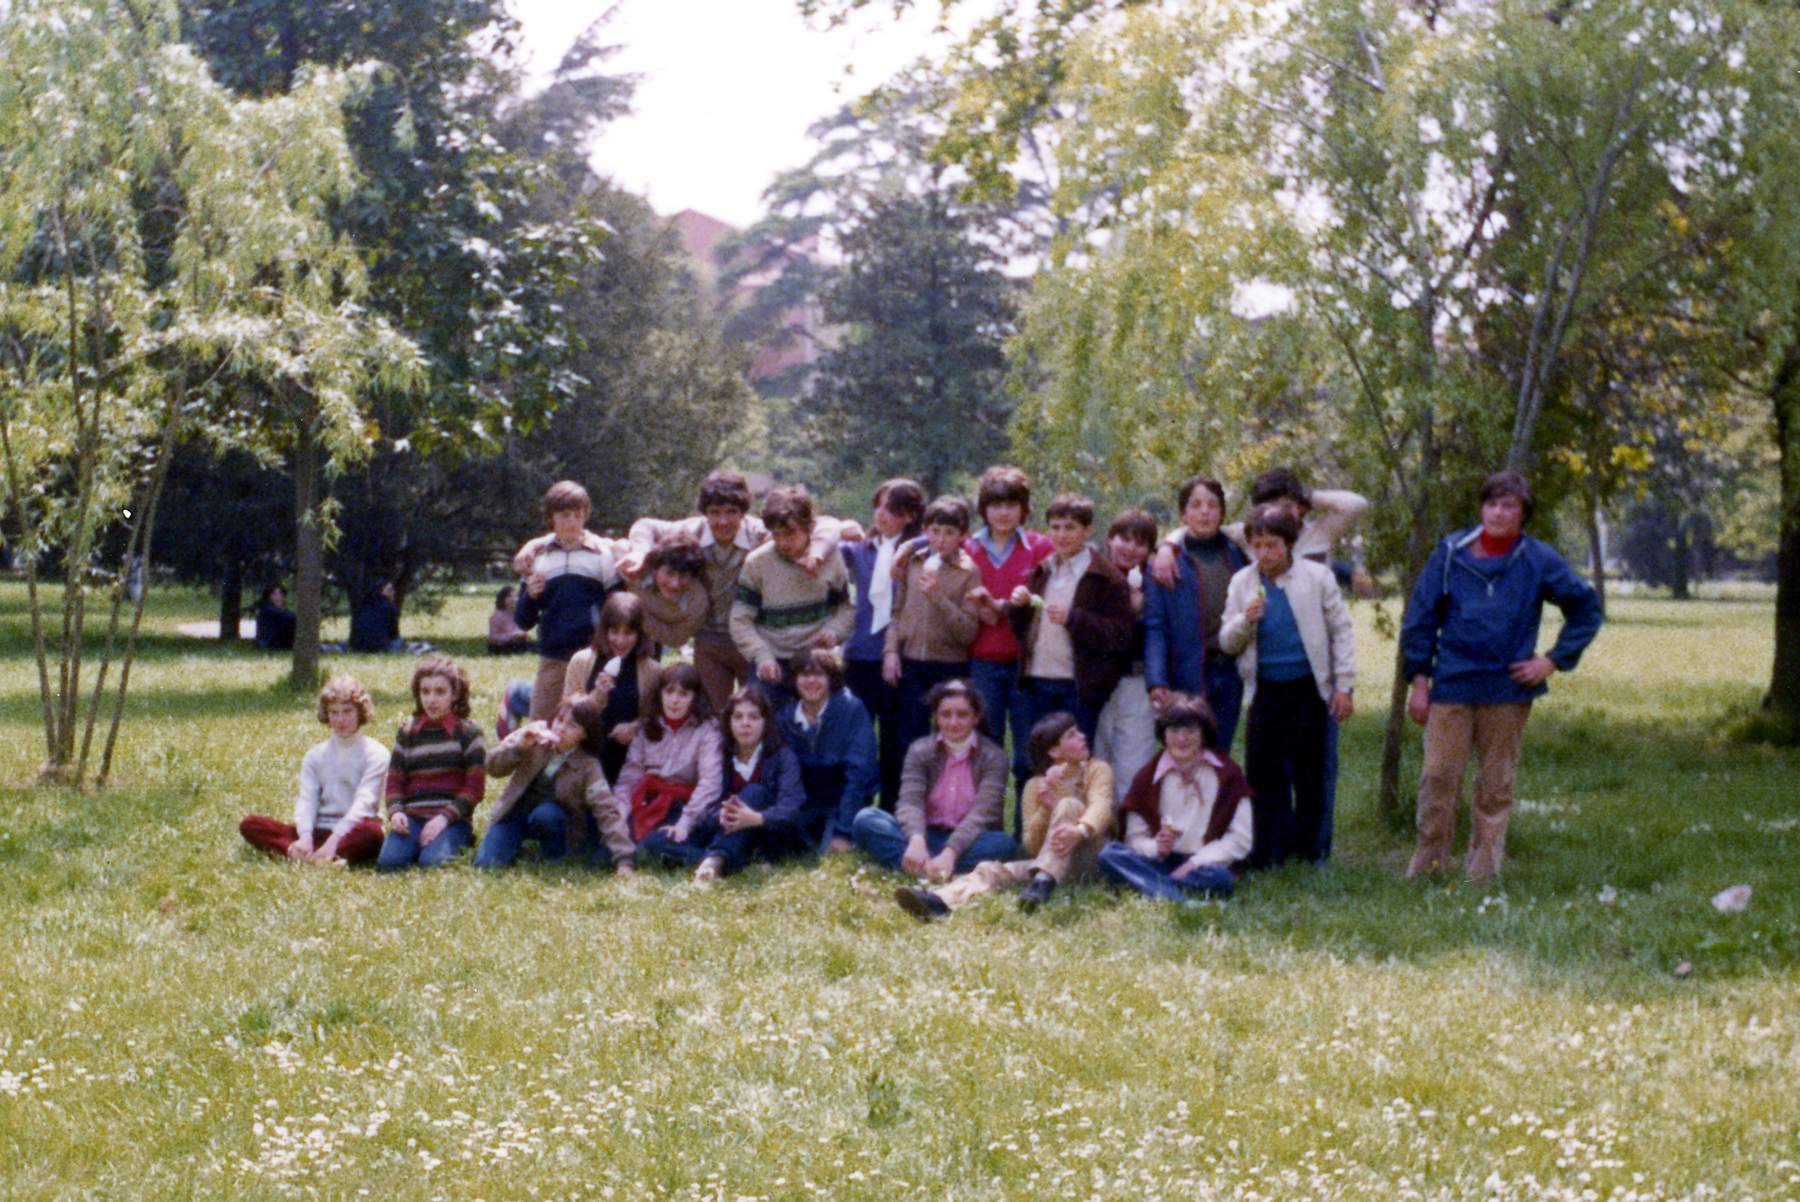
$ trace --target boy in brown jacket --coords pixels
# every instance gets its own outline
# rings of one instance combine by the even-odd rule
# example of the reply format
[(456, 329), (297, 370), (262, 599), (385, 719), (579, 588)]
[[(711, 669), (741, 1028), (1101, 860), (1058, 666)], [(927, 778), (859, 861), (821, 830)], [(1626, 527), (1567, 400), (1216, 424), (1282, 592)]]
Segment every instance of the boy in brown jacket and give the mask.
[(925, 508), (922, 523), (928, 544), (924, 553), (910, 555), (894, 588), (893, 617), (886, 631), (882, 678), (899, 689), (898, 732), (903, 748), (929, 733), (930, 721), (925, 699), (939, 682), (968, 677), (969, 649), (980, 631), (980, 610), (968, 594), (981, 586), (979, 572), (962, 547), (970, 524), (967, 504), (956, 497), (940, 497)]
[(486, 775), (508, 778), (475, 857), (476, 868), (497, 869), (511, 865), (526, 837), (537, 838), (545, 860), (560, 858), (570, 846), (578, 852), (586, 847), (590, 819), (599, 832), (602, 847), (595, 852), (610, 859), (622, 876), (635, 871), (635, 849), (622, 808), (614, 799), (598, 760), (581, 746), (589, 738), (597, 742), (602, 728), (602, 704), (585, 697), (561, 708), (551, 723), (529, 722), (486, 753)]

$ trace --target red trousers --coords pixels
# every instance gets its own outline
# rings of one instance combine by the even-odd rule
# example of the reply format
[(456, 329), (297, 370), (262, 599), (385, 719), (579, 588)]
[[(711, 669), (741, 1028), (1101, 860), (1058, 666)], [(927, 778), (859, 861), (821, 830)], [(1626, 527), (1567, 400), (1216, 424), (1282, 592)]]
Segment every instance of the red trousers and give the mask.
[[(251, 814), (244, 817), (238, 830), (244, 839), (254, 847), (278, 856), (285, 856), (290, 845), (298, 839), (299, 833), (294, 825), (264, 816)], [(338, 845), (337, 856), (350, 865), (375, 861), (384, 837), (383, 824), (374, 818), (359, 821), (346, 832)], [(313, 831), (313, 847), (323, 846), (332, 834), (331, 829), (320, 827)]]

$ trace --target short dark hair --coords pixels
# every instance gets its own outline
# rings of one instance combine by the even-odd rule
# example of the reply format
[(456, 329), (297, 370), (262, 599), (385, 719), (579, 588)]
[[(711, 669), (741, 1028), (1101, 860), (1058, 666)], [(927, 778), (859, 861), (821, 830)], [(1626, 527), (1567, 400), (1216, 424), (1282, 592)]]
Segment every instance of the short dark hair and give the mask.
[(748, 514), (752, 503), (752, 496), (747, 479), (741, 473), (720, 470), (710, 473), (700, 485), (697, 508), (703, 513), (708, 509), (717, 506), (733, 508)]
[(1170, 695), (1155, 721), (1155, 734), (1159, 743), (1165, 742), (1168, 730), (1182, 728), (1197, 728), (1201, 730), (1203, 748), (1214, 749), (1219, 741), (1216, 720), (1207, 702), (1199, 696), (1186, 693), (1175, 693)]
[(1158, 535), (1158, 526), (1152, 515), (1140, 508), (1132, 508), (1119, 513), (1110, 524), (1106, 533), (1106, 538), (1123, 537), (1149, 548), (1154, 548)]
[(967, 504), (962, 498), (953, 496), (942, 496), (933, 500), (924, 510), (921, 525), (925, 527), (941, 525), (954, 527), (967, 533), (970, 525), (970, 516)]
[(691, 693), (694, 697), (688, 721), (702, 724), (714, 716), (698, 670), (691, 662), (682, 661), (673, 664), (663, 670), (656, 687), (642, 699), (640, 713), (642, 731), (652, 743), (663, 738), (661, 694), (673, 685)]
[(1256, 506), (1245, 520), (1244, 533), (1246, 540), (1261, 535), (1272, 535), (1280, 538), (1291, 548), (1298, 539), (1300, 532), (1300, 520), (1285, 507), (1274, 503), (1264, 503)]
[(835, 692), (843, 687), (845, 678), (842, 661), (836, 651), (819, 647), (811, 647), (804, 650), (790, 660), (789, 669), (792, 678), (796, 679), (803, 674), (821, 674), (827, 677), (830, 692)]
[(706, 563), (706, 559), (696, 540), (686, 535), (680, 535), (659, 542), (645, 557), (645, 568), (653, 575), (656, 570), (664, 567), (694, 579), (703, 579)]
[[(722, 746), (729, 766), (729, 758), (736, 752), (735, 739), (730, 729), (730, 717), (740, 705), (751, 705), (760, 713), (765, 724), (760, 748), (765, 756), (772, 756), (782, 747), (779, 726), (775, 719), (774, 707), (767, 692), (757, 684), (749, 684), (735, 692), (727, 701), (720, 721)], [(776, 770), (771, 763), (767, 769), (772, 775)]]
[(415, 704), (415, 716), (423, 716), (424, 711), (420, 695), (420, 685), (423, 679), (432, 676), (442, 677), (451, 683), (452, 691), (451, 711), (456, 717), (466, 719), (470, 716), (469, 684), (466, 672), (453, 660), (445, 655), (433, 653), (423, 657), (415, 664), (410, 687)]
[(512, 597), (516, 590), (512, 585), (501, 586), (495, 597), (495, 605), (496, 609), (508, 608)]
[(1067, 712), (1057, 711), (1044, 716), (1034, 724), (1029, 734), (1027, 746), (1028, 759), (1034, 774), (1043, 775), (1051, 766), (1050, 753), (1070, 729), (1077, 727), (1076, 719)]
[(962, 698), (971, 705), (978, 728), (985, 713), (981, 694), (967, 679), (953, 678), (935, 684), (928, 693), (926, 700), (926, 709), (931, 718), (934, 729), (936, 712), (944, 701), (951, 698)]
[(1073, 520), (1084, 527), (1093, 527), (1095, 508), (1093, 501), (1083, 493), (1065, 492), (1056, 495), (1050, 503), (1046, 511), (1046, 521), (1053, 521), (1058, 519)]
[(790, 485), (773, 488), (764, 501), (761, 514), (764, 525), (772, 532), (789, 528), (810, 530), (814, 522), (813, 501), (803, 486)]
[(1219, 502), (1222, 512), (1227, 506), (1226, 493), (1223, 484), (1215, 478), (1203, 475), (1195, 475), (1184, 481), (1178, 488), (1178, 509), (1184, 511), (1187, 507), (1195, 488), (1204, 488), (1215, 496)]
[(909, 525), (917, 521), (926, 504), (925, 491), (919, 483), (907, 477), (896, 477), (883, 482), (875, 491), (871, 500), (872, 508), (885, 507), (891, 511), (904, 517)]
[(543, 521), (548, 525), (552, 525), (555, 513), (572, 511), (591, 512), (591, 503), (589, 495), (583, 486), (571, 480), (562, 480), (551, 485), (544, 495), (542, 502)]
[(1250, 499), (1254, 506), (1290, 498), (1304, 508), (1311, 508), (1311, 492), (1291, 469), (1284, 467), (1276, 467), (1263, 472), (1254, 479), (1251, 486)]
[(1523, 511), (1523, 520), (1530, 521), (1535, 508), (1535, 499), (1528, 481), (1522, 474), (1511, 470), (1503, 470), (1489, 475), (1482, 484), (1479, 496), (1480, 503), (1484, 505), (1489, 501), (1499, 496), (1514, 496), (1520, 500)]
[(1028, 477), (1021, 469), (1010, 465), (997, 465), (987, 468), (978, 480), (976, 503), (976, 510), (985, 523), (988, 505), (998, 502), (1017, 502), (1021, 505), (1022, 517), (1029, 516), (1031, 488)]

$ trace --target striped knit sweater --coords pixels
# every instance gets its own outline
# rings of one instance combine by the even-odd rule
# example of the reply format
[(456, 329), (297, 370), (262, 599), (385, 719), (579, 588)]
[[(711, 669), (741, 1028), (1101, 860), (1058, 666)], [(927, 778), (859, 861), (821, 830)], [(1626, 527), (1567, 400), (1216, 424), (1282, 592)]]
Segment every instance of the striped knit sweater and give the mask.
[(825, 556), (815, 576), (781, 555), (771, 540), (749, 553), (738, 576), (736, 599), (731, 612), (730, 631), (738, 650), (756, 666), (771, 660), (784, 663), (807, 646), (820, 630), (829, 630), (840, 645), (847, 642), (854, 630), (855, 610), (851, 600), (848, 571), (840, 554)]
[(435, 721), (419, 715), (399, 728), (391, 754), (385, 793), (385, 812), (390, 815), (397, 810), (427, 820), (442, 814), (456, 821), (468, 821), (483, 797), (485, 753), (483, 733), (475, 723), (449, 715)]

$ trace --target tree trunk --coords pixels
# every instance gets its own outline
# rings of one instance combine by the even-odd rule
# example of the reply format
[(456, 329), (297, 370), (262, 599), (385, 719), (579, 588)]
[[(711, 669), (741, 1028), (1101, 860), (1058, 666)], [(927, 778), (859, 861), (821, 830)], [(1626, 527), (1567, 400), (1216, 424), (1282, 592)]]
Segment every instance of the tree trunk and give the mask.
[(1686, 519), (1681, 514), (1674, 514), (1670, 567), (1670, 582), (1672, 599), (1685, 601), (1691, 599), (1691, 561), (1692, 553)]
[(236, 547), (232, 546), (227, 550), (221, 587), (219, 615), (221, 641), (232, 642), (239, 640), (239, 622), (243, 607), (243, 564)]
[(295, 597), (296, 629), (293, 649), (291, 679), (296, 691), (310, 691), (318, 686), (321, 612), (324, 559), (321, 502), (320, 451), (310, 406), (304, 406), (298, 424), (293, 467), (296, 522), (295, 561)]
[(1785, 721), (1788, 730), (1800, 735), (1800, 345), (1789, 349), (1772, 388), (1779, 454), (1780, 507), (1774, 656), (1771, 685), (1764, 705)]
[[(1396, 646), (1394, 671), (1384, 732), (1377, 798), (1377, 812), (1384, 816), (1395, 816), (1400, 810), (1401, 783), (1400, 774), (1407, 723), (1406, 704), (1411, 682), (1406, 676), (1403, 651)], [(1407, 561), (1403, 579), (1402, 603), (1409, 599), (1433, 547), (1433, 514), (1427, 504), (1415, 505), (1407, 538)], [(1421, 478), (1431, 480), (1435, 473), (1427, 471)]]
[(1587, 527), (1592, 581), (1602, 612), (1605, 612), (1607, 602), (1605, 560), (1605, 543), (1600, 520), (1600, 502), (1596, 490), (1590, 488), (1586, 508)]

